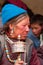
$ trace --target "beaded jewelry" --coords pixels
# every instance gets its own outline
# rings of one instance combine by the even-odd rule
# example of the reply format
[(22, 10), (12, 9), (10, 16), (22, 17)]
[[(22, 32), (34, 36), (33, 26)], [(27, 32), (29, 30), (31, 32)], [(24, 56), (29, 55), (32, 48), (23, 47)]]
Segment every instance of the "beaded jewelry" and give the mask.
[[(15, 63), (16, 61), (16, 60), (12, 60), (10, 57), (10, 56), (7, 45), (5, 42), (5, 49), (7, 57), (10, 62)], [(9, 39), (6, 34), (5, 38), (7, 38), (5, 40), (9, 41)], [(17, 60), (21, 60), (20, 58), (21, 56), (21, 54), (20, 54), (17, 59)], [(12, 42), (12, 45), (13, 43), (10, 39), (10, 44)], [(19, 37), (20, 37), (20, 36), (19, 35)], [(18, 58), (19, 58), (19, 59), (18, 59)]]
[[(18, 59), (19, 62), (21, 59), (21, 52), (19, 55), (17, 59), (17, 60), (12, 60), (10, 57), (9, 51), (7, 45), (5, 41), (5, 49), (7, 57), (10, 62), (15, 63)], [(26, 56), (26, 52), (25, 51), (24, 60), (25, 61)], [(18, 38), (19, 40), (19, 44), (20, 42), (20, 34)], [(6, 38), (7, 41), (9, 41), (9, 38)], [(7, 37), (6, 35), (5, 37)]]
[(17, 60), (12, 60), (10, 57), (8, 49), (6, 43), (5, 45), (5, 49), (7, 57), (10, 62), (15, 63), (16, 61)]

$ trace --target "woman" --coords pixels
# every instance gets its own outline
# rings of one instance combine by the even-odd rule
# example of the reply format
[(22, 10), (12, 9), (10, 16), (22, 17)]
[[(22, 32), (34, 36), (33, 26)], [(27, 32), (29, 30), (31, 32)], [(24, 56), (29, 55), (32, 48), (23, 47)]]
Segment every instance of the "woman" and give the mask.
[[(29, 16), (27, 15), (27, 11), (15, 5), (12, 4), (7, 4), (2, 8), (2, 23), (3, 23), (3, 27), (4, 27), (4, 45), (5, 45), (5, 49), (3, 50), (3, 55), (2, 55), (2, 58), (0, 63), (0, 65), (23, 65), (23, 64), (27, 64), (28, 65), (30, 64), (30, 65), (34, 65), (37, 64), (37, 65), (40, 65), (40, 62), (37, 56), (36, 51), (33, 47), (32, 41), (29, 39), (26, 40), (26, 38), (29, 31), (29, 27), (30, 27), (30, 19), (29, 19)], [(20, 59), (19, 60), (17, 59), (19, 53), (16, 54), (16, 53), (13, 52), (16, 52), (18, 49), (14, 46), (15, 42), (18, 42), (18, 39), (19, 39), (19, 43), (21, 41), (21, 42), (25, 42), (27, 46), (26, 47), (27, 50), (26, 50), (26, 55), (25, 58), (23, 57), (24, 55), (21, 58), (22, 58), (22, 60)], [(23, 50), (19, 49), (19, 51), (22, 51), (25, 50), (23, 49), (24, 47), (23, 47), (25, 44), (24, 43), (22, 47)], [(27, 61), (23, 61), (23, 59)], [(21, 45), (19, 46), (21, 48)], [(15, 51), (15, 48), (16, 48), (16, 51)], [(36, 61), (36, 63), (34, 63)], [(19, 37), (19, 38), (18, 38)], [(18, 47), (18, 46), (17, 46)], [(19, 56), (20, 57), (20, 56)], [(16, 61), (15, 61), (16, 60)]]

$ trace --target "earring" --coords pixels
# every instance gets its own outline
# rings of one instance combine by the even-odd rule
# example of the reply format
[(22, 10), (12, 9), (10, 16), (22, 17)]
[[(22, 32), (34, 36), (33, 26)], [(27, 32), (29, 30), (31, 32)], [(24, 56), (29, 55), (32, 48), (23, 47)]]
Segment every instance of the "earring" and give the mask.
[(14, 30), (15, 29), (11, 29), (10, 34), (11, 36), (13, 34)]

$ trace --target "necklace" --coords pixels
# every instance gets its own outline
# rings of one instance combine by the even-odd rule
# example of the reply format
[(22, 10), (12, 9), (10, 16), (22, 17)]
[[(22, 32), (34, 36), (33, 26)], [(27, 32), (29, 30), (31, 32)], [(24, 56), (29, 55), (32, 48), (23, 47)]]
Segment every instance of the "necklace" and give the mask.
[[(6, 34), (5, 36), (5, 50), (7, 57), (10, 62), (15, 63), (16, 61), (17, 60), (12, 60), (10, 57), (9, 51), (7, 46), (6, 41), (10, 42), (12, 45), (13, 43), (7, 36)], [(19, 54), (18, 58), (20, 58), (20, 56)], [(18, 59), (20, 60), (22, 59)]]
[[(11, 59), (10, 56), (8, 48), (6, 42), (6, 41), (10, 42), (8, 41), (13, 42), (11, 41), (10, 41), (8, 37), (5, 36), (5, 50), (7, 57), (10, 62), (14, 63), (18, 60), (19, 60), (21, 60), (21, 52), (20, 54), (17, 59), (17, 60), (14, 60)], [(24, 56), (24, 62), (26, 57), (26, 52)], [(7, 38), (7, 39), (6, 40), (6, 38)], [(13, 43), (12, 42), (12, 44), (13, 44)]]
[(10, 57), (7, 45), (5, 43), (5, 49), (7, 57), (10, 62), (15, 63), (16, 61), (17, 60), (12, 60)]

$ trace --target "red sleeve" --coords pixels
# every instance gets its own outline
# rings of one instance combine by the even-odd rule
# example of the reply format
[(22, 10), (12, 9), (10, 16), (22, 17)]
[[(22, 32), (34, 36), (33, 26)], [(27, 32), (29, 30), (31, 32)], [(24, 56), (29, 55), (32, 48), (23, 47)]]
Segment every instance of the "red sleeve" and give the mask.
[(30, 61), (30, 65), (41, 65), (40, 62), (39, 58), (38, 58), (36, 49), (34, 47), (32, 50), (32, 55)]

